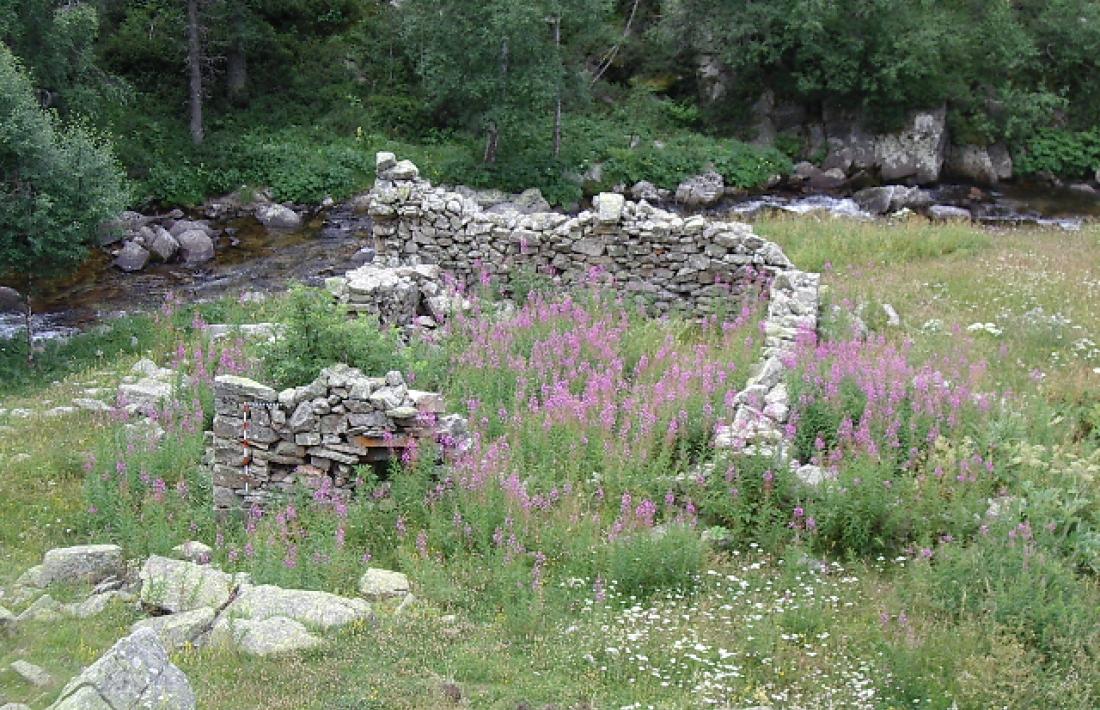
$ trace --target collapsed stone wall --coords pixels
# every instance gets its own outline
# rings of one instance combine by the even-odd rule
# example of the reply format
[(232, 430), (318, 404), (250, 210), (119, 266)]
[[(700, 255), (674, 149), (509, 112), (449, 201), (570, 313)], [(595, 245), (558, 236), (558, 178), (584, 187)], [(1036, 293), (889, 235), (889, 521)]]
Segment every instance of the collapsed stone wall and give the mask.
[(337, 490), (353, 491), (357, 466), (384, 462), (425, 438), (452, 442), (465, 436), (465, 422), (459, 416), (444, 417), (444, 399), (437, 393), (410, 389), (399, 372), (390, 372), (384, 377), (370, 377), (347, 365), (337, 365), (324, 370), (313, 383), (279, 392), (254, 380), (233, 376), (220, 376), (215, 379), (215, 409), (212, 444), (212, 474), (216, 512), (267, 504), (274, 497), (284, 495), (299, 485), (315, 490), (326, 484)]
[(583, 281), (594, 269), (606, 273), (621, 294), (644, 301), (663, 314), (677, 308), (699, 314), (710, 313), (765, 279), (794, 268), (779, 247), (755, 235), (748, 224), (712, 220), (700, 215), (685, 217), (610, 192), (595, 197), (593, 208), (574, 216), (549, 212), (522, 214), (518, 211), (488, 212), (467, 195), (435, 187), (420, 177), (418, 167), (406, 160), (398, 162), (392, 153), (377, 154), (377, 179), (368, 200), (379, 259), (392, 265), (437, 264), (465, 283), (475, 282), (484, 271), (506, 286), (525, 271), (551, 276), (566, 285)]

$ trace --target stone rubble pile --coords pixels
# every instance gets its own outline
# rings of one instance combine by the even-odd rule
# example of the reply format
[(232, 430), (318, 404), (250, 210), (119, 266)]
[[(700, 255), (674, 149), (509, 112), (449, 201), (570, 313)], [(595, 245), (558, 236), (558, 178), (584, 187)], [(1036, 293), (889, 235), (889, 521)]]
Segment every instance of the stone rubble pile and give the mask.
[[(26, 571), (15, 585), (15, 604), (30, 604), (17, 615), (0, 606), (0, 639), (15, 631), (19, 625), (55, 622), (66, 614), (84, 619), (103, 612), (110, 602), (125, 602), (151, 616), (136, 621), (128, 634), (63, 688), (51, 710), (74, 710), (171, 707), (195, 708), (195, 696), (185, 675), (169, 661), (169, 652), (185, 647), (229, 647), (249, 655), (265, 656), (295, 652), (323, 645), (325, 633), (353, 624), (374, 621), (372, 602), (400, 601), (394, 615), (415, 602), (407, 576), (398, 572), (374, 568), (366, 570), (360, 582), (362, 597), (345, 597), (321, 591), (287, 589), (271, 585), (254, 584), (248, 574), (231, 575), (209, 564), (211, 549), (199, 541), (187, 541), (172, 550), (179, 559), (152, 555), (140, 565), (126, 561), (117, 545), (85, 545), (49, 550), (40, 564)], [(8, 668), (29, 685), (47, 689), (54, 681), (48, 672), (25, 659), (15, 659)], [(69, 590), (95, 585), (85, 601), (62, 605), (43, 592), (56, 584)], [(100, 600), (93, 614), (75, 615), (72, 610)]]
[[(732, 424), (718, 428), (715, 447), (742, 451), (747, 454), (788, 459), (784, 428), (790, 414), (790, 398), (785, 380), (788, 364), (794, 359), (798, 338), (816, 334), (820, 304), (820, 274), (791, 270), (777, 275), (772, 284), (768, 310), (764, 323), (765, 342), (762, 360), (754, 367), (753, 374), (735, 400), (735, 411)], [(801, 480), (813, 484), (819, 483), (820, 469), (791, 462)]]
[(438, 265), (430, 264), (388, 267), (381, 264), (369, 263), (346, 273), (343, 277), (334, 277), (326, 280), (326, 287), (351, 313), (375, 315), (383, 324), (401, 327), (435, 328), (455, 313), (470, 308), (470, 302), (443, 287), (441, 270)]
[(354, 489), (357, 466), (383, 463), (420, 440), (431, 439), (455, 443), (466, 438), (465, 419), (445, 415), (442, 395), (409, 388), (400, 372), (392, 371), (384, 377), (369, 377), (345, 364), (326, 368), (313, 383), (279, 392), (265, 385), (242, 377), (220, 376), (215, 379), (215, 410), (212, 445), (214, 500), (215, 510), (223, 511), (265, 504), (301, 485), (316, 490), (323, 485), (350, 492)]
[(381, 262), (392, 264), (437, 264), (464, 283), (474, 283), (485, 271), (507, 287), (512, 278), (525, 272), (548, 275), (565, 285), (584, 282), (593, 272), (604, 273), (619, 292), (662, 313), (678, 308), (699, 314), (711, 313), (758, 282), (762, 275), (771, 276), (793, 267), (779, 247), (755, 235), (748, 224), (710, 220), (702, 216), (683, 217), (654, 207), (645, 201), (633, 202), (616, 193), (601, 193), (592, 208), (574, 216), (550, 212), (523, 214), (513, 211), (498, 213), (483, 210), (477, 201), (461, 193), (433, 187), (409, 160), (397, 161), (393, 153), (379, 153), (376, 159), (378, 176), (368, 204)]

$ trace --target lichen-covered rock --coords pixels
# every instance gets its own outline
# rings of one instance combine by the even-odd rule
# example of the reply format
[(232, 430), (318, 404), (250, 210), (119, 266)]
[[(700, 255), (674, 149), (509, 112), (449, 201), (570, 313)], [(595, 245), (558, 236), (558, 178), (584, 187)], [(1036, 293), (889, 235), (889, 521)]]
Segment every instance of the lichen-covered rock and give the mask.
[(234, 647), (247, 654), (262, 657), (298, 652), (322, 645), (324, 640), (309, 631), (302, 623), (286, 617), (275, 616), (262, 619), (219, 618), (206, 641), (206, 645), (212, 647)]
[(49, 673), (40, 667), (21, 659), (12, 662), (10, 667), (12, 671), (18, 675), (26, 682), (38, 688), (43, 688), (49, 686), (52, 682), (52, 678)]
[(131, 241), (126, 243), (113, 262), (116, 267), (125, 272), (134, 272), (142, 270), (148, 262), (150, 257), (149, 251), (134, 241)]
[(269, 585), (243, 585), (236, 599), (226, 608), (225, 614), (229, 617), (262, 620), (277, 617), (289, 618), (313, 628), (324, 630), (340, 627), (356, 621), (372, 619), (371, 605), (362, 599), (347, 598), (321, 591), (291, 590)]
[(201, 542), (192, 540), (180, 544), (174, 547), (171, 552), (175, 558), (201, 565), (206, 565), (211, 561), (213, 553), (213, 549), (209, 546)]
[(725, 194), (725, 186), (723, 177), (717, 172), (712, 171), (684, 180), (677, 188), (675, 195), (676, 201), (690, 207), (701, 207), (712, 206), (718, 203)]
[(198, 609), (180, 613), (153, 617), (136, 622), (132, 627), (132, 631), (138, 631), (142, 629), (150, 629), (167, 649), (173, 649), (183, 647), (196, 642), (200, 636), (212, 627), (215, 621), (215, 610), (209, 607), (203, 607)]
[(141, 587), (140, 600), (147, 607), (173, 614), (207, 607), (221, 608), (229, 601), (232, 591), (237, 585), (232, 576), (213, 567), (153, 555), (146, 560), (140, 571)]
[(153, 631), (149, 629), (139, 629), (118, 642), (100, 658), (65, 686), (51, 710), (85, 710), (89, 708), (108, 708), (112, 710), (130, 710), (163, 708), (177, 710), (193, 710), (196, 706), (195, 695), (186, 676), (170, 662), (167, 652)]
[(204, 263), (214, 258), (215, 252), (213, 241), (207, 232), (198, 230), (188, 230), (175, 237), (179, 245), (179, 251), (184, 262), (192, 265)]
[(179, 241), (160, 225), (153, 228), (153, 237), (146, 242), (146, 248), (149, 249), (150, 253), (163, 262), (167, 262), (173, 259), (180, 249)]
[(398, 572), (376, 568), (371, 568), (364, 573), (359, 582), (359, 591), (366, 598), (372, 600), (379, 600), (396, 597), (403, 597), (410, 592), (410, 585), (407, 576)]

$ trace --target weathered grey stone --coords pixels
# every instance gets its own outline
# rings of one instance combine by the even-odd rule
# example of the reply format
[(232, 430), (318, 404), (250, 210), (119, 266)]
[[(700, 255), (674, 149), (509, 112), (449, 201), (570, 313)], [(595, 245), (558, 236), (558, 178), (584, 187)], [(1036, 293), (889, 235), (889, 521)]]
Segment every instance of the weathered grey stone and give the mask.
[(214, 243), (210, 236), (204, 231), (190, 230), (176, 236), (179, 246), (179, 252), (186, 264), (199, 264), (213, 259), (215, 255)]
[(96, 696), (109, 708), (116, 710), (147, 708), (172, 708), (176, 710), (193, 710), (197, 703), (187, 677), (169, 660), (166, 650), (151, 629), (140, 629), (116, 643), (110, 650), (64, 687), (52, 710), (75, 710), (96, 707)]
[(25, 302), (22, 295), (16, 289), (6, 286), (0, 286), (0, 313), (11, 312), (21, 312), (25, 307)]
[(145, 606), (171, 613), (177, 613), (206, 607), (221, 608), (227, 603), (236, 584), (230, 575), (212, 567), (152, 555), (139, 571), (142, 584), (140, 599)]
[(410, 592), (410, 586), (408, 578), (402, 573), (376, 568), (366, 570), (359, 583), (359, 591), (365, 598), (375, 601), (395, 597), (402, 597)]
[(150, 257), (149, 251), (135, 242), (131, 241), (126, 243), (113, 262), (116, 267), (125, 272), (134, 272), (142, 270), (148, 262)]
[(10, 668), (26, 682), (38, 688), (43, 688), (49, 686), (52, 682), (52, 678), (50, 674), (40, 667), (21, 659), (11, 663)]
[(928, 211), (929, 216), (932, 220), (939, 221), (971, 221), (972, 216), (969, 210), (957, 207), (944, 205), (932, 205)]
[(125, 570), (125, 564), (121, 548), (116, 545), (83, 545), (52, 549), (45, 553), (38, 577), (38, 586), (46, 586), (58, 582), (70, 584), (81, 583), (95, 584), (106, 578), (123, 574)]
[(616, 224), (621, 220), (625, 201), (623, 196), (619, 194), (606, 192), (598, 194), (594, 200), (594, 205), (597, 209), (597, 219), (602, 224), (609, 225)]
[(198, 541), (188, 541), (176, 546), (171, 551), (173, 556), (178, 559), (201, 565), (207, 564), (212, 560), (213, 550), (210, 546)]
[(9, 610), (2, 606), (0, 606), (0, 637), (10, 632), (14, 629), (16, 622), (16, 616)]
[(373, 618), (370, 604), (361, 599), (347, 598), (324, 592), (303, 590), (289, 590), (269, 585), (243, 585), (236, 599), (226, 609), (226, 614), (231, 617), (259, 620), (281, 617), (289, 618), (315, 628), (326, 630), (343, 626), (353, 622)]
[(178, 253), (180, 246), (176, 238), (161, 226), (158, 225), (153, 227), (153, 238), (147, 241), (146, 246), (152, 255), (164, 262), (168, 262)]
[(269, 229), (290, 230), (300, 229), (302, 222), (301, 216), (291, 209), (283, 205), (275, 203), (259, 205), (255, 211), (255, 218)]
[(166, 649), (173, 649), (195, 644), (199, 637), (213, 626), (215, 619), (215, 610), (209, 607), (203, 607), (198, 609), (180, 613), (153, 617), (136, 622), (132, 627), (132, 631), (138, 631), (142, 629), (151, 629)]
[(280, 615), (262, 619), (241, 619), (222, 616), (215, 624), (209, 635), (207, 645), (214, 647), (235, 646), (245, 653), (261, 657), (278, 655), (303, 651), (322, 645), (323, 640), (309, 631), (302, 623)]
[(215, 395), (239, 397), (242, 401), (264, 402), (271, 403), (278, 401), (278, 393), (272, 388), (247, 378), (230, 375), (220, 375), (215, 378)]
[(132, 602), (136, 599), (131, 593), (115, 590), (94, 594), (79, 604), (65, 605), (65, 612), (79, 619), (84, 619), (99, 615), (113, 602), (124, 603)]
[(676, 201), (690, 207), (701, 207), (712, 206), (718, 203), (725, 194), (725, 186), (723, 177), (716, 172), (712, 171), (690, 178), (681, 183), (677, 188), (675, 195)]

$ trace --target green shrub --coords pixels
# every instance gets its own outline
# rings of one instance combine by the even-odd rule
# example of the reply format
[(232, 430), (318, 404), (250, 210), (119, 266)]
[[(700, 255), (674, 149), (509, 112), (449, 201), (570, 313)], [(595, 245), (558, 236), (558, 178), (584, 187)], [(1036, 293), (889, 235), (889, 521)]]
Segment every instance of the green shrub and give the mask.
[(791, 531), (788, 526), (795, 503), (793, 476), (786, 466), (778, 466), (768, 457), (746, 457), (729, 460), (720, 457), (716, 462), (715, 474), (707, 478), (705, 496), (701, 502), (700, 511), (703, 518), (708, 524), (723, 527), (722, 537), (723, 543), (742, 549), (751, 543), (763, 545), (765, 549), (777, 550), (791, 538)]
[(645, 531), (627, 536), (603, 546), (598, 555), (596, 574), (606, 580), (614, 580), (618, 591), (627, 598), (634, 596), (642, 598), (658, 592), (676, 589), (685, 592), (695, 587), (706, 556), (706, 546), (696, 529), (683, 525), (671, 524), (662, 528)]
[(1014, 156), (1016, 172), (1021, 175), (1034, 175), (1045, 171), (1068, 179), (1079, 179), (1091, 177), (1100, 166), (1100, 128), (1094, 128), (1088, 131), (1073, 132), (1062, 129), (1046, 129), (1040, 131), (1024, 144), (1023, 149)]
[(377, 323), (368, 318), (350, 318), (327, 292), (295, 285), (291, 290), (285, 313), (285, 332), (273, 345), (267, 346), (263, 355), (263, 370), (268, 380), (278, 386), (291, 386), (307, 384), (317, 377), (322, 369), (336, 363), (345, 363), (369, 373), (384, 373), (390, 370), (403, 370), (407, 364), (396, 332), (379, 328)]

